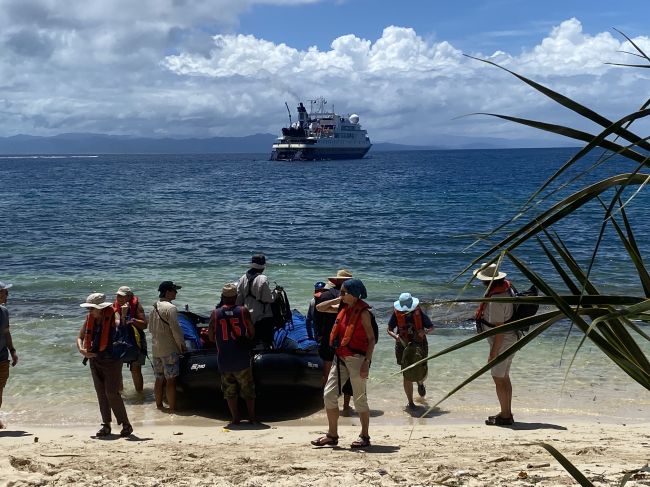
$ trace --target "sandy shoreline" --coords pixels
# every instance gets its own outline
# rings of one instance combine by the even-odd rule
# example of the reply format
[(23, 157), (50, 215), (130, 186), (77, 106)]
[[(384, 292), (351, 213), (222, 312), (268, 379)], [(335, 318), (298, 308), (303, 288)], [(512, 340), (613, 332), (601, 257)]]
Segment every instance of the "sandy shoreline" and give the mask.
[[(546, 450), (530, 443), (541, 441), (550, 443), (577, 465), (595, 485), (617, 485), (626, 471), (640, 468), (650, 461), (650, 423), (623, 425), (576, 421), (568, 417), (559, 423), (522, 423), (513, 429), (483, 426), (479, 422), (460, 424), (420, 423), (413, 428), (396, 425), (371, 425), (372, 446), (364, 451), (351, 451), (349, 445), (359, 431), (354, 419), (341, 427), (339, 448), (313, 448), (308, 442), (324, 431), (324, 427), (287, 425), (280, 423), (269, 423), (260, 427), (243, 426), (236, 430), (226, 430), (222, 423), (201, 427), (185, 425), (136, 425), (135, 435), (127, 440), (115, 435), (107, 440), (91, 439), (97, 427), (56, 428), (13, 425), (0, 432), (0, 444), (5, 453), (0, 460), (0, 486), (81, 484), (86, 485), (136, 485), (295, 486), (399, 485), (404, 486), (449, 485), (576, 485), (573, 480)], [(650, 485), (650, 474), (640, 474), (627, 486)]]

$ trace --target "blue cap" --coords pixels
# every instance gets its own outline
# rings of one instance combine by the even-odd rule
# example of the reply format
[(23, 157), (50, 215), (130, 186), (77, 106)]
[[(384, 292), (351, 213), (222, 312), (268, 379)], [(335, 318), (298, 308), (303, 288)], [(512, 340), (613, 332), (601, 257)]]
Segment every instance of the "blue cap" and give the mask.
[(325, 282), (321, 281), (317, 281), (314, 285), (314, 290), (317, 291), (325, 288), (326, 285)]

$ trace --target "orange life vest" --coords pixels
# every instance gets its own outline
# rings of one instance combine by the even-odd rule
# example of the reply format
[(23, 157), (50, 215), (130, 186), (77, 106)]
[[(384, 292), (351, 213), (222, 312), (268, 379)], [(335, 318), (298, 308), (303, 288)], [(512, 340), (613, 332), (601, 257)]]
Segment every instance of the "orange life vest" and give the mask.
[[(130, 300), (125, 303), (129, 305), (129, 315), (131, 318), (135, 318), (138, 307), (139, 301), (137, 296), (133, 295)], [(121, 314), (121, 307), (118, 303), (117, 298), (113, 304), (114, 312)]]
[(115, 326), (115, 315), (112, 307), (108, 307), (102, 310), (102, 321), (98, 329), (95, 329), (95, 319), (89, 311), (84, 326), (84, 330), (83, 347), (88, 351), (95, 352), (102, 352), (106, 350), (111, 340)]
[[(131, 325), (130, 334), (135, 341), (137, 347), (143, 350), (144, 340), (144, 331), (140, 329), (134, 325)], [(136, 318), (136, 314), (138, 309), (139, 301), (137, 296), (132, 295), (131, 299), (125, 303), (129, 305), (128, 312), (128, 318)], [(122, 311), (121, 307), (116, 299), (113, 304), (114, 311), (120, 315), (120, 322), (122, 319)], [(122, 326), (126, 326), (126, 323), (121, 322), (120, 325)]]
[[(493, 284), (488, 291), (485, 297), (490, 297), (497, 294), (502, 294), (507, 293), (511, 290), (511, 285), (509, 281), (504, 279), (503, 283), (497, 284)], [(483, 315), (487, 304), (489, 304), (485, 302), (481, 302), (476, 312), (475, 316), (476, 322), (483, 321)]]
[(354, 353), (365, 355), (369, 344), (366, 332), (363, 326), (359, 326), (362, 320), (362, 313), (371, 307), (360, 298), (352, 307), (345, 306), (340, 310), (338, 314), (330, 335), (330, 345), (338, 348), (343, 347)]
[(418, 305), (413, 312), (403, 312), (395, 310), (394, 311), (396, 318), (399, 336), (407, 343), (411, 342), (409, 335), (409, 323), (407, 323), (407, 316), (410, 314), (413, 318), (413, 325), (414, 327), (412, 336), (415, 341), (421, 341), (418, 331), (423, 330), (422, 311)]

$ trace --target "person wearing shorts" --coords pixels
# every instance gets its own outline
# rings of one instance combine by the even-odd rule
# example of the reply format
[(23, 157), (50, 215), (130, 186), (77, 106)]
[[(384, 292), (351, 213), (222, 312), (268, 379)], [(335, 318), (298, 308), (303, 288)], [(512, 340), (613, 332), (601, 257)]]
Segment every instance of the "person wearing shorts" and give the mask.
[(233, 283), (228, 283), (223, 286), (221, 293), (220, 305), (212, 312), (209, 322), (209, 334), (210, 340), (215, 342), (217, 347), (217, 362), (221, 377), (221, 387), (224, 398), (227, 403), (232, 417), (230, 425), (236, 425), (241, 422), (238, 404), (240, 395), (246, 404), (250, 423), (257, 423), (255, 412), (255, 389), (251, 363), (251, 346), (253, 342), (255, 330), (250, 313), (245, 306), (236, 304), (237, 300), (237, 285)]
[[(491, 372), (500, 406), (500, 412), (487, 418), (486, 425), (506, 426), (514, 424), (514, 420), (512, 412), (512, 386), (509, 373), (514, 354), (492, 367)], [(474, 270), (474, 274), (486, 287), (485, 297), (511, 297), (510, 282), (505, 279), (507, 273), (499, 271), (496, 264), (483, 265), (478, 269)], [(491, 328), (501, 326), (511, 318), (513, 313), (513, 307), (512, 303), (487, 302), (480, 305), (476, 313), (477, 326), (481, 329)], [(518, 337), (516, 331), (507, 331), (487, 338), (490, 348), (488, 364), (517, 341)]]
[(174, 413), (176, 409), (176, 383), (179, 372), (179, 355), (185, 351), (184, 335), (178, 321), (178, 312), (176, 306), (172, 304), (181, 286), (171, 281), (163, 281), (158, 288), (160, 298), (149, 315), (149, 324), (148, 328), (152, 337), (152, 362), (155, 376), (154, 393), (157, 408), (163, 411), (163, 391), (165, 392), (170, 413)]

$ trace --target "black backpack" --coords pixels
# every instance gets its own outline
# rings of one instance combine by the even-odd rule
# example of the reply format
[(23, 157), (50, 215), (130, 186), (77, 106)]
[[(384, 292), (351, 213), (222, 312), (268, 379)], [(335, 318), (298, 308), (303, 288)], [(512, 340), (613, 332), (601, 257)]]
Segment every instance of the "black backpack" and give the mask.
[[(505, 322), (508, 323), (533, 316), (537, 313), (539, 306), (538, 304), (530, 303), (513, 303), (513, 315)], [(528, 290), (519, 293), (511, 283), (511, 289), (514, 297), (525, 297), (538, 296), (539, 292), (536, 286), (532, 285)], [(519, 332), (524, 334), (529, 332), (530, 328), (530, 324), (529, 326), (518, 330)]]
[(368, 310), (370, 314), (371, 320), (371, 325), (374, 333), (375, 339), (375, 344), (378, 343), (379, 333), (378, 326), (376, 318), (374, 314), (371, 310)]
[(286, 293), (282, 287), (276, 285), (276, 299), (270, 304), (273, 315), (274, 326), (276, 329), (283, 328), (288, 323), (293, 324), (293, 317), (289, 301)]

